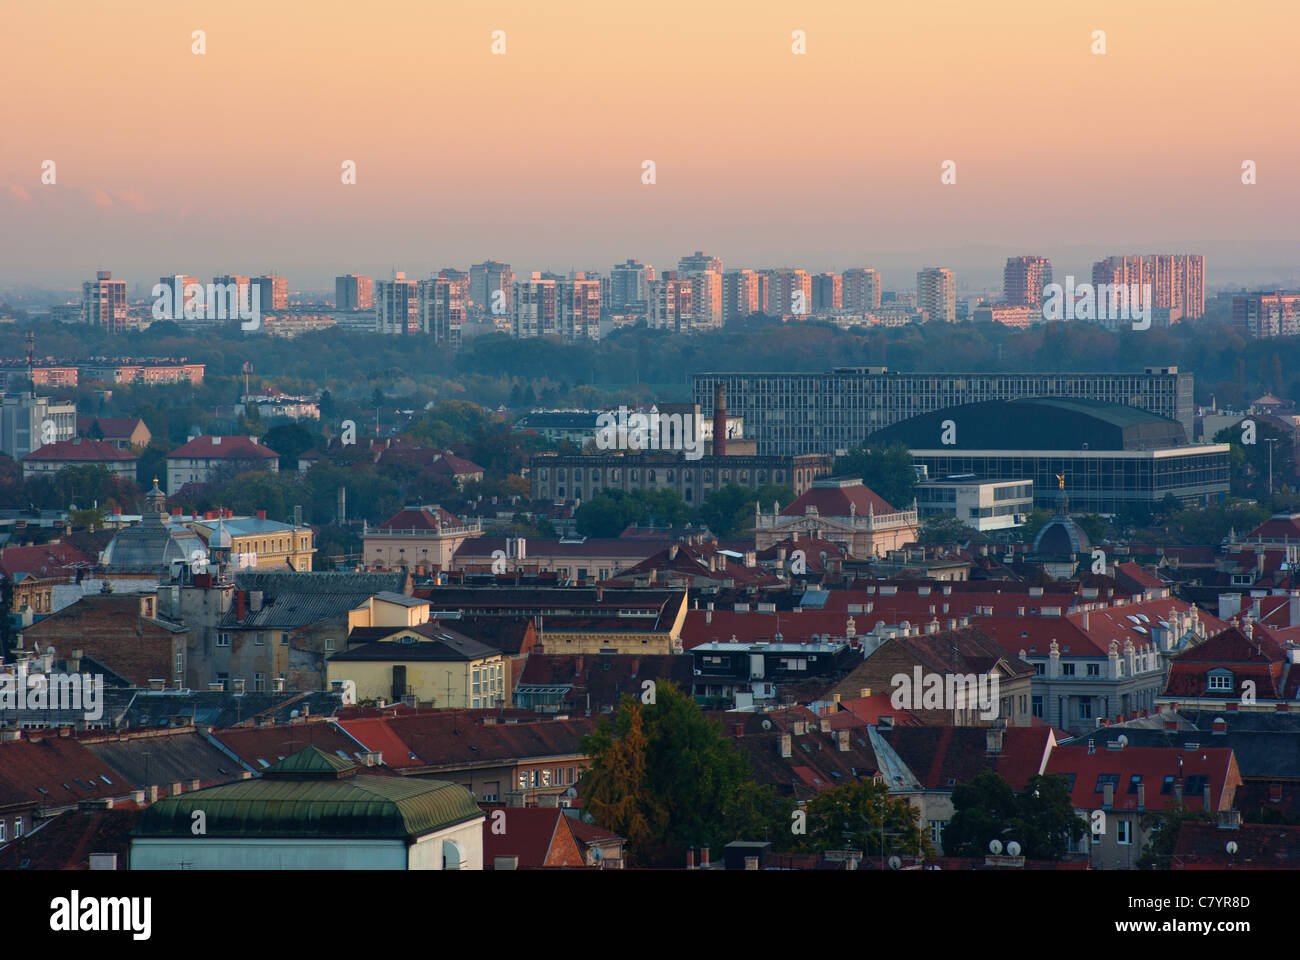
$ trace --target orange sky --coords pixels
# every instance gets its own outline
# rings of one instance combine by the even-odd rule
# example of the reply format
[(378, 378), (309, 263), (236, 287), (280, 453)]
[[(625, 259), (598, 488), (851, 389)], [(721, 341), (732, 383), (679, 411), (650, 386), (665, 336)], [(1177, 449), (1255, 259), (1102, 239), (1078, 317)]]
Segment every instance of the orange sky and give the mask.
[[(283, 272), (294, 287), (322, 286), (338, 271), (417, 273), (497, 257), (521, 269), (599, 268), (632, 256), (664, 268), (699, 247), (734, 265), (881, 266), (888, 286), (909, 287), (915, 268), (941, 263), (972, 284), (997, 277), (1007, 254), (1039, 252), (1079, 274), (1102, 254), (1187, 250), (1207, 254), (1207, 283), (1294, 278), (1300, 161), (1295, 99), (1300, 86), (1300, 5), (1291, 0), (1229, 4), (1204, 0), (974, 0), (726, 3), (551, 0), (518, 4), (445, 0), (146, 2), (7, 4), (0, 53), (5, 95), (0, 112), (0, 282), (79, 281), (99, 267), (140, 282), (163, 273)], [(941, 161), (957, 162), (957, 185), (940, 185)], [(41, 185), (41, 161), (56, 160), (57, 184)], [(1258, 163), (1258, 184), (1240, 184), (1244, 159)], [(342, 161), (356, 161), (357, 185), (340, 183)], [(656, 161), (657, 184), (641, 184), (641, 162)], [(505, 30), (507, 54), (491, 54), (491, 32)], [(1094, 29), (1106, 30), (1106, 55), (1090, 53)], [(807, 55), (791, 54), (794, 29), (806, 31)], [(191, 53), (194, 29), (206, 30), (207, 54)]]

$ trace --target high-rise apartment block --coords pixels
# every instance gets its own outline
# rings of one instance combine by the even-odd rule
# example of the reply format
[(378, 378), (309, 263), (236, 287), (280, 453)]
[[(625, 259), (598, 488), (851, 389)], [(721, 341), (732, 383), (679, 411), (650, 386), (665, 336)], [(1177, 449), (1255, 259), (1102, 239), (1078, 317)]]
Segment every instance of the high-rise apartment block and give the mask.
[(1022, 256), (1008, 258), (1004, 269), (1003, 302), (1009, 306), (1018, 306), (1041, 307), (1045, 287), (1052, 282), (1052, 272), (1051, 261), (1047, 258), (1039, 256)]
[(1232, 312), (1232, 323), (1254, 338), (1282, 337), (1300, 335), (1300, 292), (1288, 292), (1275, 291), (1233, 295)]
[(916, 307), (925, 313), (930, 321), (956, 322), (956, 286), (954, 274), (946, 268), (927, 268), (917, 272), (917, 296)]
[(465, 291), (470, 283), (467, 276), (442, 276), (437, 276), (417, 283), (417, 327), (420, 333), (431, 335), (436, 343), (458, 346), (461, 339), (461, 329), (465, 319)]
[(765, 272), (768, 278), (768, 296), (767, 313), (774, 317), (802, 316), (811, 312), (812, 304), (812, 277), (806, 270), (783, 268)]
[(511, 316), (514, 279), (514, 273), (509, 264), (492, 261), (471, 265), (470, 272), (469, 299), (476, 310), (488, 315), (499, 317), (507, 317)]
[[(1160, 254), (1156, 255), (1112, 256), (1093, 264), (1092, 281), (1094, 289), (1101, 285), (1127, 286), (1131, 289), (1135, 285), (1142, 289), (1149, 285), (1151, 292), (1151, 308), (1173, 311), (1182, 319), (1195, 319), (1204, 315), (1204, 257), (1200, 255), (1182, 254)], [(1109, 318), (1108, 326), (1114, 324), (1114, 318)]]
[(870, 268), (852, 268), (843, 272), (842, 276), (843, 304), (844, 308), (855, 312), (868, 313), (880, 308), (882, 290), (880, 272)]
[(288, 306), (287, 279), (273, 275), (265, 275), (251, 279), (251, 284), (259, 287), (260, 305), (261, 310), (285, 310)]
[(653, 266), (643, 264), (633, 259), (629, 259), (625, 263), (616, 265), (611, 270), (611, 287), (609, 304), (611, 311), (620, 312), (639, 307), (645, 308), (649, 298), (649, 284), (655, 280), (655, 272)]
[(419, 308), (418, 281), (408, 280), (404, 272), (394, 271), (390, 279), (379, 281), (375, 293), (376, 331), (382, 334), (393, 335), (414, 335), (422, 332)]
[(841, 275), (833, 273), (823, 273), (812, 277), (812, 313), (826, 313), (842, 309), (843, 305), (843, 279)]
[(695, 287), (691, 278), (682, 276), (679, 271), (666, 271), (663, 277), (650, 283), (648, 326), (652, 329), (661, 329), (676, 332), (688, 332), (693, 328), (695, 313), (694, 295)]
[(559, 336), (567, 340), (598, 339), (601, 310), (601, 281), (579, 272), (569, 278), (534, 271), (529, 281), (515, 282), (513, 290), (514, 313), (513, 334), (517, 337)]
[(722, 276), (722, 310), (724, 323), (733, 320), (764, 312), (765, 304), (763, 290), (766, 278), (752, 270), (740, 269), (725, 272)]
[(722, 259), (707, 254), (701, 251), (697, 251), (693, 254), (679, 258), (678, 273), (683, 274), (688, 274), (700, 272), (713, 272), (721, 274), (724, 270)]
[(98, 271), (96, 281), (84, 281), (81, 315), (81, 322), (106, 329), (110, 332), (118, 332), (124, 328), (128, 315), (127, 308), (126, 281), (113, 281), (111, 271)]
[(346, 275), (335, 278), (335, 306), (338, 311), (366, 311), (374, 308), (374, 282), (371, 277), (356, 275)]

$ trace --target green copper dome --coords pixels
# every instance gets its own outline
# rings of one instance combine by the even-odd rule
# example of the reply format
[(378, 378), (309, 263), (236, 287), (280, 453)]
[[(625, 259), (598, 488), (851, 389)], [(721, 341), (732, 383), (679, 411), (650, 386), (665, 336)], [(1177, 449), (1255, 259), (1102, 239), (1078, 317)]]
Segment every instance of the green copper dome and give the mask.
[(484, 816), (468, 789), (452, 782), (392, 776), (359, 775), (359, 766), (311, 745), (266, 769), (261, 777), (218, 786), (160, 800), (143, 812), (132, 835), (139, 837), (193, 838), (194, 812), (203, 811), (207, 837), (371, 839), (416, 839), (429, 833)]

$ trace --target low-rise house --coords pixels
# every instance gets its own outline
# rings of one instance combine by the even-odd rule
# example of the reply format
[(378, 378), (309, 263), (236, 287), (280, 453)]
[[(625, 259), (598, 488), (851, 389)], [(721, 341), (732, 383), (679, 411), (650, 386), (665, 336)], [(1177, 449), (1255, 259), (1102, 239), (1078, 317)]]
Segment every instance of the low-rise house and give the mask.
[(432, 705), (448, 709), (471, 708), (475, 709), (510, 705), (510, 691), (506, 686), (505, 659), (501, 651), (459, 634), (446, 625), (448, 621), (434, 620), (414, 626), (355, 627), (349, 635), (347, 649), (328, 657), (328, 678), (331, 684), (340, 683), (355, 690), (356, 701), (405, 702), (412, 706)]
[(152, 435), (144, 421), (138, 417), (111, 418), (107, 417), (77, 417), (77, 431), (79, 436), (107, 442), (121, 450), (132, 450), (138, 453), (146, 448), (152, 440)]
[(684, 691), (690, 690), (693, 681), (691, 657), (682, 655), (659, 655), (613, 654), (583, 655), (531, 653), (513, 690), (513, 700), (515, 707), (552, 713), (597, 712), (615, 708), (624, 694), (640, 698), (648, 688), (645, 683), (673, 682)]
[(279, 472), (279, 454), (248, 436), (197, 436), (167, 454), (167, 490), (177, 492), (187, 483), (198, 484), (227, 481), (244, 472), (255, 471)]
[(1090, 853), (1094, 869), (1134, 869), (1154, 830), (1141, 825), (1146, 813), (1180, 809), (1215, 814), (1233, 809), (1236, 791), (1242, 781), (1232, 749), (1224, 747), (1202, 746), (1198, 749), (1129, 746), (1123, 732), (1100, 748), (1096, 745), (1057, 747), (1049, 756), (1045, 773), (1065, 775), (1069, 780), (1073, 805), (1077, 814), (1089, 822), (1091, 832), (1080, 841), (1076, 852)]
[(363, 563), (367, 569), (407, 570), (422, 575), (427, 572), (450, 570), (455, 553), (467, 539), (482, 536), (482, 527), (478, 520), (461, 520), (437, 505), (406, 506), (377, 527), (366, 527), (363, 533)]
[(115, 476), (135, 484), (138, 459), (135, 453), (128, 449), (122, 449), (106, 441), (78, 437), (41, 446), (22, 457), (24, 478), (51, 476), (68, 467), (102, 466)]
[(1156, 701), (1157, 706), (1178, 709), (1233, 711), (1286, 711), (1300, 708), (1300, 629), (1267, 629), (1246, 615), (1236, 624), (1198, 645), (1172, 657), (1167, 683)]

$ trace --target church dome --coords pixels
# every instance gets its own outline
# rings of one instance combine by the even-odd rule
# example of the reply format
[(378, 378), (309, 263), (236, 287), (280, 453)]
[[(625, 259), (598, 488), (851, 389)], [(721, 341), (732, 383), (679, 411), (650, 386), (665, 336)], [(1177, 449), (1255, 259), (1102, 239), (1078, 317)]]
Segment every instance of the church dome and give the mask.
[(1085, 531), (1070, 517), (1063, 515), (1058, 515), (1041, 529), (1035, 539), (1033, 550), (1035, 554), (1050, 556), (1072, 556), (1091, 551), (1091, 542)]

